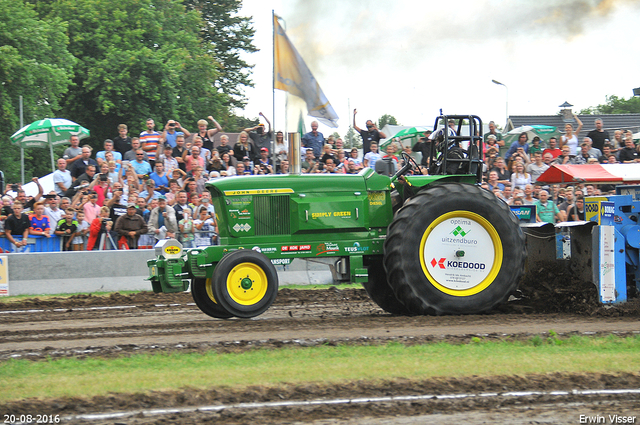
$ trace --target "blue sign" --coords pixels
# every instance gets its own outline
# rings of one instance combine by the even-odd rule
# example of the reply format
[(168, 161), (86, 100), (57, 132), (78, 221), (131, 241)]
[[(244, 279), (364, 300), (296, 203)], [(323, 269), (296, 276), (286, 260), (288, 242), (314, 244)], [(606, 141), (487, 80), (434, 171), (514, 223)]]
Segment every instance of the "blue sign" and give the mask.
[(615, 202), (600, 201), (600, 216), (599, 225), (607, 225), (614, 226), (615, 208)]
[(519, 206), (509, 206), (512, 212), (521, 222), (534, 223), (536, 222), (536, 207), (533, 205), (523, 205)]

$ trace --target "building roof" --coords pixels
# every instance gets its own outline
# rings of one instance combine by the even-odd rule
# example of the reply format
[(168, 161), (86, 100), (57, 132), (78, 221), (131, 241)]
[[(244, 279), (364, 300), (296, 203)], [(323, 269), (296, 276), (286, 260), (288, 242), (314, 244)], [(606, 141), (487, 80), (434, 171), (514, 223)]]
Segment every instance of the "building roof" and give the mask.
[[(640, 131), (640, 114), (601, 114), (597, 115), (577, 115), (583, 123), (583, 127), (578, 138), (586, 137), (587, 133), (595, 128), (594, 122), (597, 117), (603, 120), (603, 128), (609, 132), (611, 137), (613, 137), (613, 131), (618, 130), (630, 130), (634, 133)], [(526, 125), (548, 125), (557, 127), (560, 132), (564, 131), (565, 122), (562, 115), (559, 114), (555, 115), (514, 115), (509, 117), (509, 123), (505, 131), (505, 133), (515, 128)]]

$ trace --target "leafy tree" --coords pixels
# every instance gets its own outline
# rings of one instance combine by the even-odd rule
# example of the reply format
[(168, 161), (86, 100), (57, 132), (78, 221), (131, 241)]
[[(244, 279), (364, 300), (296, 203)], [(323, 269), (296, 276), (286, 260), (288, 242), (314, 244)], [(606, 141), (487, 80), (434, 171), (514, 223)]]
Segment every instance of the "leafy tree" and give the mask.
[(131, 135), (136, 135), (143, 129), (146, 118), (154, 118), (161, 128), (168, 118), (180, 120), (189, 129), (194, 130), (195, 120), (212, 114), (222, 121), (228, 114), (228, 99), (212, 83), (217, 77), (218, 64), (199, 39), (199, 30), (202, 26), (202, 20), (196, 11), (186, 11), (180, 0), (122, 0), (115, 2), (108, 0), (59, 0), (53, 3), (51, 14), (69, 23), (69, 50), (79, 60), (75, 69), (74, 88), (63, 100), (63, 111), (66, 117), (78, 122), (91, 130), (95, 147), (101, 146), (101, 140), (115, 136), (117, 124), (124, 123), (129, 126)]
[[(66, 24), (58, 19), (39, 19), (32, 6), (16, 0), (0, 0), (0, 117), (9, 135), (0, 139), (0, 168), (4, 171), (7, 182), (17, 182), (20, 178), (20, 149), (10, 143), (8, 136), (19, 129), (19, 96), (23, 95), (24, 115), (25, 125), (37, 119), (55, 116), (58, 109), (60, 96), (66, 92), (71, 83), (72, 69), (76, 59), (67, 50)], [(25, 149), (25, 177), (29, 178), (34, 175), (41, 175), (47, 172), (50, 165), (48, 149), (30, 149)]]
[(384, 128), (384, 126), (388, 124), (391, 125), (398, 125), (398, 123), (395, 117), (391, 115), (387, 114), (385, 114), (379, 118), (377, 127), (380, 129)]
[(335, 131), (330, 135), (334, 137), (334, 140), (338, 140), (336, 139), (341, 138), (338, 132), (336, 131)]
[(580, 111), (580, 114), (617, 114), (636, 113), (640, 113), (640, 97), (630, 97), (629, 99), (621, 98), (614, 95), (606, 96), (606, 103), (597, 106), (584, 109)]
[(362, 138), (359, 133), (356, 132), (354, 128), (350, 126), (348, 131), (343, 138), (345, 147), (348, 148), (356, 147), (357, 148), (362, 148), (363, 144), (362, 142)]
[(245, 118), (247, 117), (233, 115), (224, 123), (224, 127), (225, 131), (229, 132), (233, 132), (237, 133), (240, 132), (246, 128), (250, 128), (254, 127), (260, 123), (259, 118)]
[(241, 6), (241, 0), (183, 0), (188, 10), (194, 9), (201, 13), (204, 23), (201, 34), (210, 52), (221, 65), (215, 84), (220, 91), (228, 96), (231, 107), (242, 107), (247, 103), (242, 90), (243, 86), (253, 87), (253, 83), (250, 77), (250, 70), (254, 67), (239, 57), (242, 52), (257, 52), (258, 50), (253, 43), (253, 38), (255, 31), (251, 25), (250, 18), (236, 15)]

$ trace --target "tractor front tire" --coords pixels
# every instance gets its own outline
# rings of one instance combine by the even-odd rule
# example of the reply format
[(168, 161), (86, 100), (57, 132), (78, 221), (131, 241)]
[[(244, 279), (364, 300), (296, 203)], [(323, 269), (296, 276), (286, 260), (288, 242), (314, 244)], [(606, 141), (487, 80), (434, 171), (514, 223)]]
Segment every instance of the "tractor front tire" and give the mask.
[(206, 314), (214, 318), (227, 319), (234, 316), (224, 309), (220, 304), (216, 302), (215, 296), (213, 295), (212, 282), (211, 278), (204, 279), (200, 278), (195, 278), (191, 284), (191, 290), (194, 301), (199, 309)]
[(413, 315), (477, 314), (486, 312), (503, 302), (516, 290), (518, 282), (523, 272), (526, 255), (525, 239), (515, 216), (506, 204), (490, 192), (473, 185), (454, 183), (444, 183), (427, 188), (406, 202), (396, 215), (388, 230), (384, 246), (384, 263), (388, 281), (398, 299)]
[(231, 252), (225, 255), (214, 269), (213, 278), (213, 292), (215, 299), (223, 308), (236, 317), (249, 318), (260, 315), (272, 305), (277, 295), (279, 283), (277, 272), (270, 260), (263, 254), (256, 251), (243, 249)]
[(371, 257), (368, 269), (368, 282), (362, 284), (370, 298), (381, 308), (387, 312), (396, 315), (411, 315), (408, 310), (396, 297), (388, 282), (381, 257)]

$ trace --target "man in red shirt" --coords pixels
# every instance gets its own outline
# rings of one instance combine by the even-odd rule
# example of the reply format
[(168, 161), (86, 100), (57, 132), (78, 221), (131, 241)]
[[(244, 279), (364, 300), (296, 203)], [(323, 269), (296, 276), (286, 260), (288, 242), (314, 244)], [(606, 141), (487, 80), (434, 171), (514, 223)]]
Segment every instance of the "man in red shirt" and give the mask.
[(545, 149), (542, 153), (544, 158), (544, 153), (550, 153), (552, 154), (554, 159), (561, 155), (562, 153), (561, 149), (557, 148), (557, 138), (553, 137), (549, 139), (549, 148)]

